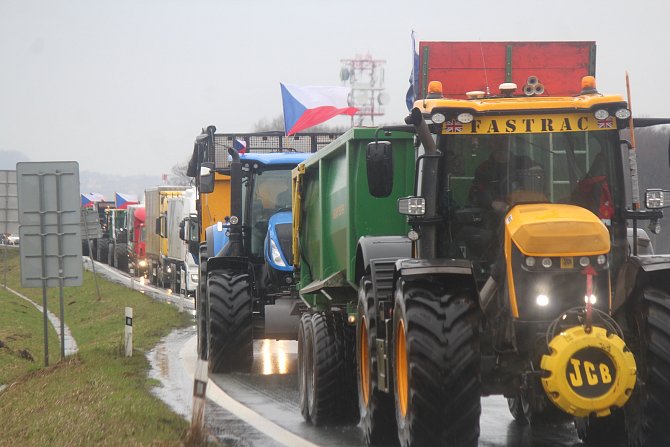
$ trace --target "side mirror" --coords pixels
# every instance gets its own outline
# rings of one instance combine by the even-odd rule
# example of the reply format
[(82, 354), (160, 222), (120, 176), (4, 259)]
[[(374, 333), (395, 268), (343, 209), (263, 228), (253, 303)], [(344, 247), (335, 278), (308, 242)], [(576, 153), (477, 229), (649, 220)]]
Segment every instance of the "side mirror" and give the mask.
[(366, 162), (369, 193), (374, 197), (380, 198), (387, 197), (391, 194), (393, 187), (393, 166), (392, 143), (388, 141), (380, 141), (368, 143), (366, 151)]
[(182, 220), (179, 225), (179, 237), (182, 241), (186, 241), (185, 232), (185, 220)]
[(202, 163), (200, 170), (199, 177), (200, 193), (212, 193), (214, 190), (214, 163)]

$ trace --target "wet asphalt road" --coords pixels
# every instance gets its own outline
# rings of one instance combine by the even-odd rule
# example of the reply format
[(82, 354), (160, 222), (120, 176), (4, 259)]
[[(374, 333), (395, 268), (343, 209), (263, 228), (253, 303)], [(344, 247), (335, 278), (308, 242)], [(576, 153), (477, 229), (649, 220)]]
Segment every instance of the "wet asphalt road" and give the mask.
[[(361, 430), (356, 426), (314, 427), (304, 422), (299, 411), (297, 376), (297, 341), (256, 340), (254, 348), (255, 352), (254, 366), (252, 373), (219, 374), (211, 376), (212, 380), (230, 396), (260, 414), (314, 444), (326, 446), (365, 446)], [(488, 447), (499, 446), (580, 446), (581, 444), (571, 423), (533, 428), (516, 424), (509, 413), (506, 400), (498, 395), (482, 399), (481, 433), (479, 445)], [(208, 425), (217, 424), (214, 420), (208, 418)]]

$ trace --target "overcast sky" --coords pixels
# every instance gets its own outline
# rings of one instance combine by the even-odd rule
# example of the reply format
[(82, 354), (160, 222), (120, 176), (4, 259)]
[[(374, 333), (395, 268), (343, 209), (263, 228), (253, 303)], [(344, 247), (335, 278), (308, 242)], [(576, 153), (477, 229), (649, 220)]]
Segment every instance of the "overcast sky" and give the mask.
[[(304, 85), (339, 85), (340, 60), (369, 52), (375, 58), (386, 60), (385, 79), (389, 102), (383, 122), (400, 122), (407, 112), (404, 102), (411, 65), (410, 32), (416, 30), (418, 40), (471, 41), (540, 40), (594, 40), (597, 44), (597, 74), (599, 91), (625, 94), (625, 69), (631, 75), (635, 116), (670, 116), (670, 56), (665, 49), (670, 39), (670, 2), (664, 1), (464, 1), (268, 0), (218, 1), (134, 0), (0, 0), (0, 150), (19, 150), (33, 161), (78, 159), (81, 169), (118, 174), (144, 174), (159, 175), (190, 156), (194, 139), (202, 127), (213, 124), (222, 132), (249, 132), (260, 119), (269, 120), (281, 114), (280, 82)], [(344, 117), (333, 124), (348, 123)]]

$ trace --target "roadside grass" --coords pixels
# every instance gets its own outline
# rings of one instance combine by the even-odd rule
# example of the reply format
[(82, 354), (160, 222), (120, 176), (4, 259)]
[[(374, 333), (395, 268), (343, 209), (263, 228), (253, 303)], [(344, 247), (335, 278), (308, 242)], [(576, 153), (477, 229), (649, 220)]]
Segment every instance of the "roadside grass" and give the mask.
[[(65, 321), (78, 345), (79, 353), (60, 362), (60, 350), (56, 334), (51, 330), (49, 347), (50, 367), (43, 368), (41, 313), (20, 298), (12, 298), (0, 287), (0, 337), (11, 338), (11, 351), (15, 351), (17, 346), (27, 346), (34, 359), (33, 363), (8, 354), (5, 348), (0, 349), (1, 382), (9, 385), (0, 395), (0, 414), (2, 418), (0, 446), (79, 446), (98, 445), (121, 446), (165, 446), (194, 445), (188, 434), (189, 424), (149, 392), (157, 382), (148, 378), (149, 364), (144, 354), (173, 329), (192, 324), (192, 316), (180, 312), (173, 306), (157, 302), (138, 292), (98, 278), (101, 297), (97, 297), (92, 273), (85, 271), (84, 286), (64, 289)], [(9, 255), (7, 281), (9, 287), (41, 304), (42, 289), (21, 289), (18, 250)], [(125, 358), (123, 351), (124, 311), (125, 306), (133, 307), (133, 357)], [(49, 288), (48, 307), (54, 314), (59, 315), (59, 290)], [(21, 301), (31, 308), (22, 308)]]

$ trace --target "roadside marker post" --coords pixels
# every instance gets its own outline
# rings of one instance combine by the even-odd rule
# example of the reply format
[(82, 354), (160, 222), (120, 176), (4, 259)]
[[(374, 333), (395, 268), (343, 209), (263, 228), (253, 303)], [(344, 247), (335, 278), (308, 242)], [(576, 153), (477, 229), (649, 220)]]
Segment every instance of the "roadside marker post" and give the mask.
[(192, 423), (191, 428), (193, 432), (201, 433), (204, 427), (204, 421), (206, 397), (206, 391), (208, 379), (208, 361), (200, 359), (198, 359), (196, 365), (193, 393), (193, 400)]
[(125, 307), (125, 326), (124, 330), (125, 348), (125, 357), (132, 357), (132, 353), (133, 349), (132, 347), (133, 323), (133, 309), (130, 307)]

